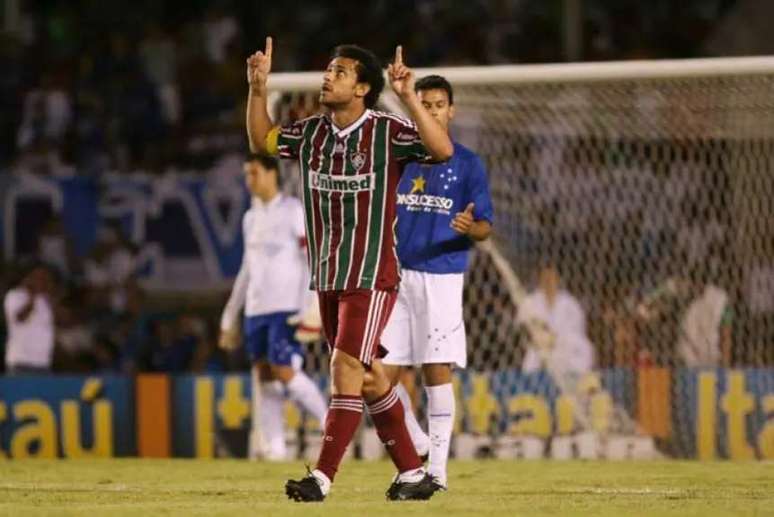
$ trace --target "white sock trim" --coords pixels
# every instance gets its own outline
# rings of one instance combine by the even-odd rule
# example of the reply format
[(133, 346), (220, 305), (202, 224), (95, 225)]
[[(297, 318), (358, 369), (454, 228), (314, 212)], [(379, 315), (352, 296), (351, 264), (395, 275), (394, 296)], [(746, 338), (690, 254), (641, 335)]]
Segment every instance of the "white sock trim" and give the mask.
[(314, 476), (318, 483), (324, 496), (327, 495), (330, 490), (332, 482), (322, 471), (316, 469), (312, 471), (312, 475)]
[(410, 483), (415, 483), (423, 479), (426, 474), (424, 467), (419, 467), (419, 468), (403, 472), (399, 474), (397, 478), (399, 482)]

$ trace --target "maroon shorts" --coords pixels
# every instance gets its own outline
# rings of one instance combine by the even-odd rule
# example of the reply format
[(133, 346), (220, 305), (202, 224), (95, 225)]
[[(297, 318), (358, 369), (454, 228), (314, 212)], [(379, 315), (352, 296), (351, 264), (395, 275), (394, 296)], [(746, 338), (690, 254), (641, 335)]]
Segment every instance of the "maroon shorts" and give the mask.
[(397, 290), (385, 291), (362, 289), (354, 290), (328, 291), (318, 292), (323, 330), (330, 346), (359, 359), (364, 365), (369, 366), (374, 358), (384, 357), (383, 349), (380, 344), (381, 335), (390, 315), (397, 297)]

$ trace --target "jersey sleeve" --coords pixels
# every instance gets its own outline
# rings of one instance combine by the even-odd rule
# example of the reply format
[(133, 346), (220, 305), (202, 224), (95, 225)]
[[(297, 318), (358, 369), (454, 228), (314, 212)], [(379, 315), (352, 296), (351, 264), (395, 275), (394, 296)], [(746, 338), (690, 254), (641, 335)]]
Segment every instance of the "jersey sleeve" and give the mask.
[(494, 211), (487, 177), (484, 165), (479, 156), (473, 156), (468, 164), (469, 172), (467, 177), (468, 197), (465, 203), (474, 203), (473, 218), (477, 221), (484, 220), (493, 225), (494, 219)]
[(16, 313), (29, 302), (29, 295), (27, 291), (23, 289), (14, 289), (7, 292), (4, 301), (4, 310), (7, 322), (9, 324), (16, 321)]
[(429, 154), (425, 146), (420, 137), (415, 124), (407, 120), (393, 118), (392, 123), (393, 131), (392, 129), (390, 142), (392, 150), (392, 154), (401, 162), (405, 162), (418, 161), (430, 158)]
[[(276, 151), (273, 154), (283, 158), (288, 158), (293, 159), (298, 157), (308, 119), (304, 119), (290, 123), (274, 129), (270, 132), (267, 143), (267, 147), (270, 151)], [(276, 146), (272, 145), (272, 138), (276, 138)]]

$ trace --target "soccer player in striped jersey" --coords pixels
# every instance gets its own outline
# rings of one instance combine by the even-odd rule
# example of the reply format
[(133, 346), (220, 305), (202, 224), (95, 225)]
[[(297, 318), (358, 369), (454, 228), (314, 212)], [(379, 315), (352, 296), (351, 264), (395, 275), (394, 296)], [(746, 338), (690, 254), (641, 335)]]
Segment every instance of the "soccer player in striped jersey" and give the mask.
[[(466, 367), (466, 341), (462, 302), (464, 273), (467, 268), (469, 251), (474, 242), (488, 239), (492, 228), (493, 208), (485, 169), (479, 157), (469, 149), (455, 142), (453, 155), (448, 161), (431, 163), (413, 163), (407, 166), (398, 186), (397, 247), (402, 273), (399, 295), (381, 341), (390, 352), (384, 359), (384, 367), (393, 382), (397, 383), (400, 367), (421, 365), (428, 403), (428, 439), (414, 417), (406, 391), (398, 383), (397, 388), (406, 409), (406, 423), (418, 451), (422, 453), (429, 449), (428, 470), (440, 490), (447, 487), (447, 464), (455, 412), (455, 402), (452, 384), (452, 367)], [(421, 78), (415, 86), (424, 107), (447, 130), (454, 115), (453, 89), (446, 79), (437, 75)]]
[(251, 150), (263, 150), (297, 161), (300, 165), (312, 287), (318, 292), (324, 332), (333, 350), (331, 360), (332, 395), (325, 424), (323, 443), (316, 469), (303, 479), (287, 481), (286, 494), (296, 501), (321, 501), (327, 495), (342, 458), (361, 420), (364, 400), (381, 439), (399, 472), (386, 494), (390, 500), (428, 499), (436, 489), (417, 455), (405, 425), (402, 403), (386, 376), (380, 361), (380, 337), (397, 295), (399, 272), (393, 232), (397, 185), (405, 164), (428, 157), (442, 161), (451, 157), (454, 149), (446, 131), (423, 107), (414, 89), (414, 73), (403, 63), (401, 47), (397, 47), (394, 62), (387, 67), (391, 85), (415, 122), (373, 110), (384, 84), (381, 65), (371, 51), (350, 44), (336, 47), (323, 77), (319, 100), (328, 112), (275, 128), (267, 111), (267, 79), (271, 69), (272, 43), (268, 37), (265, 50), (247, 58), (249, 90), (246, 121)]
[(221, 319), (220, 346), (229, 350), (239, 343), (238, 325), (240, 312), (244, 311), (244, 341), (248, 356), (253, 364), (253, 374), (258, 382), (253, 383), (253, 416), (250, 455), (276, 461), (286, 460), (284, 417), (284, 402), (288, 397), (323, 424), (328, 406), (319, 388), (300, 368), (302, 360), (300, 344), (295, 337), (295, 329), (288, 320), (316, 305), (308, 286), (308, 270), (305, 254), (305, 234), (301, 201), (280, 192), (278, 163), (274, 157), (251, 153), (244, 162), (245, 182), (253, 200), (243, 218), (244, 252), (242, 263)]

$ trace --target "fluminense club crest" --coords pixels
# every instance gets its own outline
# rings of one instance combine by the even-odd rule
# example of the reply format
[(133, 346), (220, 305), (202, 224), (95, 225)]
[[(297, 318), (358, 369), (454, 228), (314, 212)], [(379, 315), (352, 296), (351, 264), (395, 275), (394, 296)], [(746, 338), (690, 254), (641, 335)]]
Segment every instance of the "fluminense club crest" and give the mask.
[(350, 160), (352, 164), (356, 170), (360, 170), (364, 165), (366, 161), (366, 154), (362, 152), (355, 152), (350, 154)]

